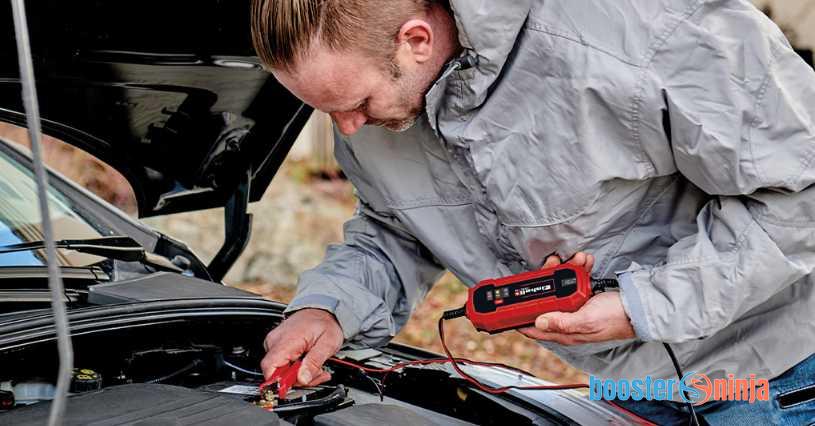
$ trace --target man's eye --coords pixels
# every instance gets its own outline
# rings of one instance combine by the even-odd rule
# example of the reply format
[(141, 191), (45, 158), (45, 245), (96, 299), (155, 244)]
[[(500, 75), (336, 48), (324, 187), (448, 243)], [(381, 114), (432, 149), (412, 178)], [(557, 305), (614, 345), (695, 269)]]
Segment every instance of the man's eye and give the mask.
[(361, 112), (366, 112), (368, 107), (368, 103), (369, 99), (367, 97), (364, 101), (359, 104), (355, 110)]

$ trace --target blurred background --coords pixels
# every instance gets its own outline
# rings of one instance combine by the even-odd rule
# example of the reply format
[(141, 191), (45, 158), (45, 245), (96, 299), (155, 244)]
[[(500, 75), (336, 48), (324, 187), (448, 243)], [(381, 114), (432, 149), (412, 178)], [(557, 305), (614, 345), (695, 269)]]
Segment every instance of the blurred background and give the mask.
[[(331, 122), (325, 114), (315, 113), (301, 134), (288, 158), (261, 200), (250, 207), (254, 221), (252, 237), (247, 248), (226, 277), (226, 283), (287, 303), (294, 293), (298, 273), (319, 263), (327, 245), (342, 240), (342, 224), (353, 212), (356, 202), (352, 187), (344, 178), (333, 159)], [(477, 333), (466, 320), (456, 320), (446, 328), (453, 353), (478, 360), (503, 362), (531, 372), (545, 379), (557, 382), (586, 381), (586, 376), (519, 334), (511, 332), (493, 336)], [(127, 181), (114, 170), (90, 155), (50, 137), (44, 139), (46, 162), (53, 168), (131, 215), (137, 212), (136, 201)], [(435, 323), (443, 310), (461, 306), (466, 298), (466, 288), (452, 275), (446, 274), (416, 309), (412, 318), (396, 338), (400, 342), (441, 352)], [(207, 263), (222, 245), (223, 215), (220, 209), (146, 219), (146, 223), (175, 238), (186, 242)], [(755, 3), (777, 22), (804, 58), (812, 64), (812, 51), (815, 47), (815, 0), (766, 0)], [(0, 123), (0, 137), (28, 146), (25, 129)]]

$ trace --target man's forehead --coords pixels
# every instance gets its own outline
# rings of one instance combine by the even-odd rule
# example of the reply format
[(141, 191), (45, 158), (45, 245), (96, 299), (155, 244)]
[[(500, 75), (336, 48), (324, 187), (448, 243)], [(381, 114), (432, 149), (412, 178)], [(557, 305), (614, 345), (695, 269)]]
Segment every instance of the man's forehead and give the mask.
[(329, 112), (346, 110), (354, 107), (355, 98), (361, 96), (359, 92), (365, 81), (360, 74), (364, 68), (364, 64), (347, 55), (322, 52), (310, 55), (297, 63), (291, 71), (275, 71), (274, 75), (282, 84), (303, 100), (318, 109)]

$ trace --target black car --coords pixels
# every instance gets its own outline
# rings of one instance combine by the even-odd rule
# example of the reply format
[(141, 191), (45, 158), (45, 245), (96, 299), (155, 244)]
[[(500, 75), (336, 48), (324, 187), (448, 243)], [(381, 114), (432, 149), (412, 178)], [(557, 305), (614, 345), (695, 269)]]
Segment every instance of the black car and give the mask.
[[(75, 368), (64, 422), (70, 424), (312, 424), (324, 425), (507, 424), (625, 424), (645, 422), (609, 404), (592, 401), (581, 391), (510, 391), (496, 396), (472, 387), (445, 364), (413, 365), (387, 375), (365, 373), (352, 365), (387, 368), (401, 362), (439, 358), (434, 354), (395, 343), (379, 349), (346, 346), (338, 356), (351, 364), (328, 362), (334, 378), (322, 387), (292, 390), (268, 410), (259, 406), (258, 384), (263, 380), (258, 371), (264, 335), (282, 320), (284, 305), (222, 284), (222, 279), (249, 239), (251, 224), (247, 203), (260, 199), (312, 111), (259, 67), (248, 36), (248, 2), (212, 0), (74, 1), (39, 0), (27, 3), (43, 131), (91, 154), (118, 170), (134, 188), (139, 218), (209, 208), (223, 208), (226, 226), (222, 250), (206, 265), (186, 245), (143, 224), (53, 171), (48, 189), (56, 237), (64, 248), (58, 251), (75, 354)], [(0, 424), (43, 424), (48, 416), (58, 364), (39, 217), (30, 157), (25, 150), (3, 140), (0, 144), (0, 247), (0, 295)], [(5, 22), (0, 55), (0, 121), (24, 127), (25, 123), (9, 2), (0, 7), (0, 22)], [(467, 365), (468, 372), (490, 386), (546, 384), (546, 382), (510, 368), (494, 365)]]

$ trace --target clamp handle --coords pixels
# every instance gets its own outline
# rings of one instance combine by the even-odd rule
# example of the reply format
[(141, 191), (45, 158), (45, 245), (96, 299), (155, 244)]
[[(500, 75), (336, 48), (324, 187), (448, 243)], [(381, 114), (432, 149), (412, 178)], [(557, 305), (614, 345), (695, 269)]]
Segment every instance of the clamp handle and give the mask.
[(277, 368), (269, 379), (260, 384), (259, 388), (261, 395), (266, 388), (275, 384), (277, 384), (277, 392), (278, 398), (284, 397), (296, 382), (298, 373), (303, 361), (299, 360), (289, 365)]

